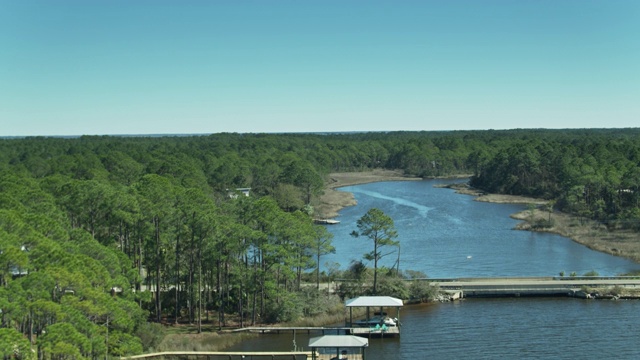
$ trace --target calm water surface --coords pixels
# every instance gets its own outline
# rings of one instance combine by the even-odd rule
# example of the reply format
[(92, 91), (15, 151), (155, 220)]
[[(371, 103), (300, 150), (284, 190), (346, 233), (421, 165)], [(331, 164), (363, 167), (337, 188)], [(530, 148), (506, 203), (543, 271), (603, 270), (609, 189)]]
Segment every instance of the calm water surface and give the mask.
[[(343, 270), (354, 260), (361, 260), (363, 254), (372, 250), (372, 241), (365, 238), (354, 238), (349, 235), (356, 227), (356, 221), (372, 207), (379, 208), (394, 220), (401, 246), (400, 268), (422, 271), (432, 278), (514, 276), (556, 276), (561, 272), (582, 274), (594, 270), (601, 275), (614, 275), (640, 269), (640, 265), (627, 260), (591, 250), (568, 239), (552, 234), (513, 230), (518, 221), (508, 216), (527, 208), (523, 205), (476, 202), (472, 196), (456, 194), (452, 189), (434, 188), (435, 184), (450, 183), (452, 180), (429, 180), (427, 181), (385, 182), (346, 187), (341, 190), (353, 193), (359, 205), (343, 209), (338, 218), (342, 223), (327, 227), (334, 236), (335, 254), (324, 256), (321, 262), (326, 270), (328, 263), (339, 264)], [(381, 261), (385, 266), (393, 266), (398, 256), (389, 255)]]
[[(506, 298), (502, 299), (469, 299), (457, 302), (407, 306), (402, 309), (402, 333), (400, 337), (389, 339), (370, 339), (366, 354), (368, 360), (413, 359), (572, 359), (582, 357), (604, 359), (640, 359), (640, 349), (638, 345), (640, 337), (640, 301), (616, 301), (604, 300), (592, 301), (564, 298)], [(278, 334), (262, 336), (234, 347), (232, 351), (293, 351), (294, 341), (299, 350), (307, 350), (309, 336), (305, 334)]]
[[(344, 270), (351, 260), (360, 260), (371, 244), (363, 238), (354, 239), (348, 235), (356, 226), (356, 221), (371, 207), (378, 207), (394, 219), (401, 243), (401, 268), (423, 271), (431, 277), (534, 276), (554, 276), (561, 271), (582, 273), (593, 270), (603, 275), (612, 275), (640, 269), (639, 265), (623, 259), (592, 251), (560, 236), (512, 230), (516, 222), (508, 216), (526, 207), (518, 205), (506, 205), (475, 202), (471, 196), (455, 194), (452, 190), (432, 187), (449, 180), (414, 182), (385, 182), (342, 188), (355, 194), (358, 205), (343, 210), (338, 218), (342, 224), (328, 227), (334, 235), (335, 255), (325, 257), (322, 262), (339, 263)], [(402, 334), (398, 339), (372, 339), (367, 354), (367, 360), (449, 358), (498, 359), (503, 358), (546, 359), (605, 358), (640, 359), (640, 301), (592, 301), (563, 298), (508, 298), (504, 299), (469, 299), (459, 302), (404, 307), (401, 312)], [(263, 351), (269, 350), (288, 351), (295, 346), (307, 350), (308, 334), (284, 335), (264, 335), (235, 347), (230, 350)], [(392, 266), (397, 256), (391, 255), (384, 261), (387, 266)]]

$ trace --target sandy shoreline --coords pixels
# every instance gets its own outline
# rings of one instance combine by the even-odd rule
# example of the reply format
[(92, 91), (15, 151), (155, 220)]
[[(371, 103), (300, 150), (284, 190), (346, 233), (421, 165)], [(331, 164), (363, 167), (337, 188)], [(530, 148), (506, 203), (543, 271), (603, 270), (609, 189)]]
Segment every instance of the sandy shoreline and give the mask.
[[(487, 194), (468, 187), (464, 183), (456, 186), (449, 186), (455, 189), (457, 193), (475, 196), (477, 201), (481, 201), (497, 203), (509, 203), (532, 204), (536, 207), (512, 215), (513, 218), (524, 221), (517, 225), (516, 229), (520, 230), (549, 232), (561, 235), (594, 250), (626, 258), (640, 263), (640, 234), (629, 231), (615, 230), (611, 231), (601, 224), (556, 211), (551, 213), (544, 210), (547, 200), (517, 196), (496, 194)], [(342, 208), (357, 205), (353, 194), (335, 189), (346, 186), (385, 181), (410, 181), (423, 180), (420, 178), (404, 176), (401, 171), (381, 170), (374, 170), (365, 172), (341, 173), (330, 174), (324, 193), (315, 206), (317, 217), (326, 219), (336, 217)], [(553, 227), (542, 229), (532, 229), (531, 225), (541, 219), (551, 219)]]
[(330, 174), (323, 195), (319, 197), (319, 202), (314, 205), (316, 218), (323, 219), (329, 219), (337, 217), (340, 210), (346, 207), (356, 205), (357, 203), (352, 193), (337, 190), (337, 188), (374, 182), (389, 181), (418, 181), (422, 178), (404, 176), (401, 171), (395, 171), (389, 170), (377, 169), (372, 171), (360, 172), (352, 172), (334, 173)]

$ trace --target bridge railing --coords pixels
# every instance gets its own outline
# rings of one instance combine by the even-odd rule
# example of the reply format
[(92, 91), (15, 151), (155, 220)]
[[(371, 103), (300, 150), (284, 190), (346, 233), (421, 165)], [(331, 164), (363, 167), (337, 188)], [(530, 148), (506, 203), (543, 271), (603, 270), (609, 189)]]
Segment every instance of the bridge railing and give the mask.
[(424, 278), (404, 279), (407, 281), (426, 281), (435, 283), (458, 282), (490, 281), (498, 281), (502, 280), (506, 281), (515, 280), (566, 280), (570, 281), (581, 280), (640, 280), (640, 276), (536, 276), (534, 277), (492, 277), (462, 278)]

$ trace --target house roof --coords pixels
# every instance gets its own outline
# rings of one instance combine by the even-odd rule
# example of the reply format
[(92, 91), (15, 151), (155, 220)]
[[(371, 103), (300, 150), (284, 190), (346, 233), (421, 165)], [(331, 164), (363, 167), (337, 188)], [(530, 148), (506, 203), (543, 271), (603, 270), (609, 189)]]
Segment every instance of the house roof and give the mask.
[(348, 335), (323, 335), (325, 336), (316, 337), (309, 339), (309, 348), (362, 348), (368, 346), (368, 339), (356, 336)]
[(345, 304), (348, 307), (375, 307), (379, 306), (384, 307), (403, 307), (403, 300), (387, 296), (362, 296), (357, 298), (347, 300)]

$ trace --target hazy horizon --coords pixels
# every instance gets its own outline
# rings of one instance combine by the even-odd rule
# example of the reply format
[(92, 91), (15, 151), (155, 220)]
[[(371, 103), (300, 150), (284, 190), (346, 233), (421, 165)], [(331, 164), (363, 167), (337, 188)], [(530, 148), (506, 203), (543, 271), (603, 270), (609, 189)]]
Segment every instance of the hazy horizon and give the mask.
[(390, 130), (388, 131), (384, 130), (370, 131), (366, 130), (360, 131), (346, 131), (328, 132), (324, 131), (312, 132), (227, 132), (201, 133), (191, 133), (135, 134), (102, 134), (54, 135), (0, 135), (0, 139), (13, 139), (36, 138), (40, 137), (49, 138), (67, 138), (72, 139), (87, 136), (94, 136), (99, 137), (103, 136), (110, 137), (147, 137), (151, 138), (156, 137), (189, 137), (206, 136), (222, 134), (231, 134), (250, 135), (261, 134), (274, 135), (281, 134), (285, 135), (290, 134), (297, 135), (301, 134), (322, 135), (330, 135), (368, 133), (383, 133), (406, 132), (437, 132), (441, 133), (452, 132), (471, 132), (494, 131), (535, 130), (549, 130), (553, 131), (572, 130), (613, 130), (640, 129), (640, 127), (623, 127), (619, 128), (523, 128), (501, 129), (470, 129), (448, 130)]

